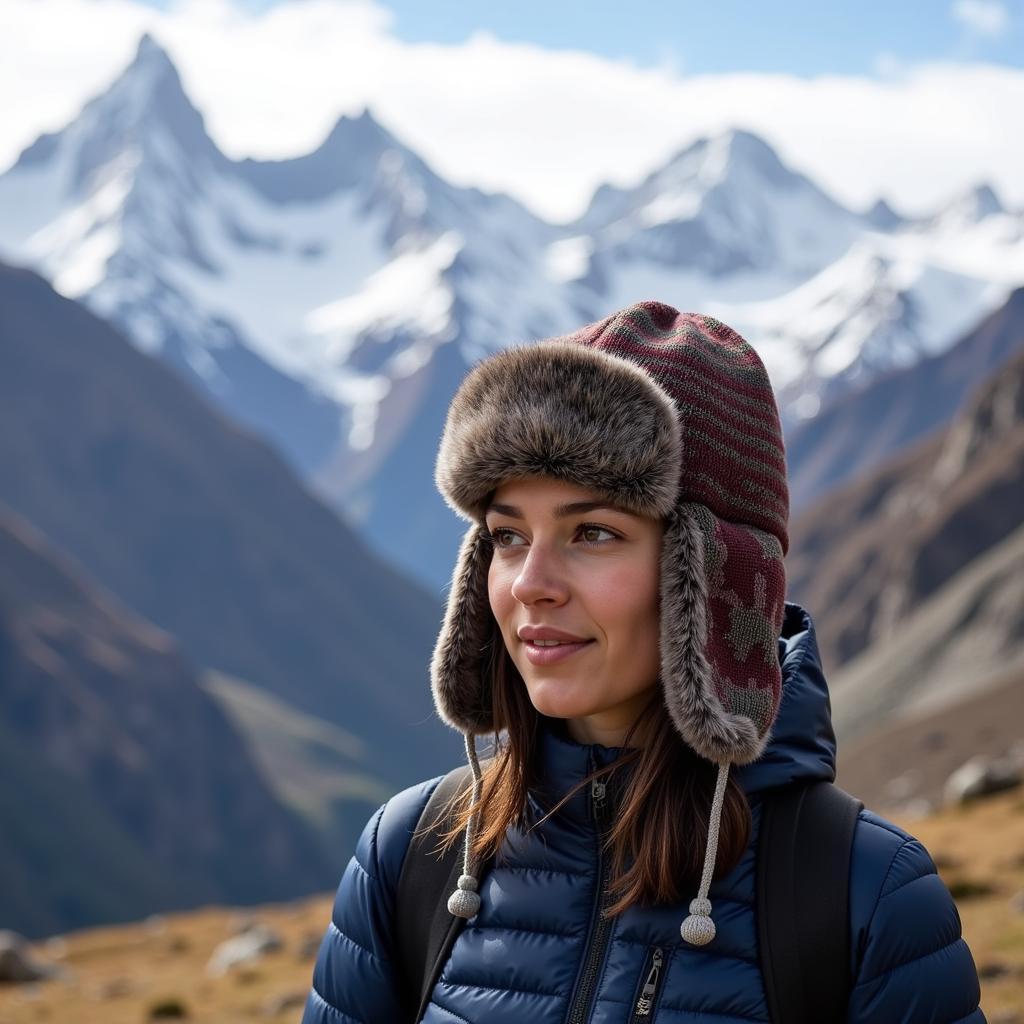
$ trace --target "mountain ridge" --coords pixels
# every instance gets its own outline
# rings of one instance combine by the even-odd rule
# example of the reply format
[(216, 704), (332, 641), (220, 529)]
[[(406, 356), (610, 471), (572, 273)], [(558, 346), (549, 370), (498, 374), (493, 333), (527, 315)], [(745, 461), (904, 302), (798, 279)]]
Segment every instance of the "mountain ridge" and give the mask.
[[(596, 190), (587, 221), (550, 225), (507, 196), (451, 186), (373, 117), (342, 118), (311, 153), (281, 161), (231, 160), (216, 151), (166, 55), (149, 39), (122, 77), (63, 130), (32, 148), (0, 180), (0, 254), (46, 273), (62, 293), (81, 298), (208, 395), (232, 417), (270, 440), (320, 495), (356, 524), (373, 549), (435, 590), (445, 584), (458, 541), (458, 525), (439, 500), (415, 506), (408, 541), (390, 516), (398, 474), (410, 492), (426, 495), (445, 405), (472, 362), (500, 348), (567, 331), (652, 295), (675, 306), (715, 315), (742, 333), (764, 358), (780, 399), (787, 432), (877, 378), (949, 347), (1024, 281), (1024, 215), (1007, 210), (981, 187), (951, 200), (949, 217), (906, 219), (876, 207), (872, 216), (845, 209), (750, 132), (734, 128), (690, 144), (634, 188)], [(70, 198), (63, 187), (81, 162), (95, 169), (89, 194)], [(432, 534), (440, 540), (426, 549), (411, 538)], [(94, 125), (105, 99), (116, 110)]]

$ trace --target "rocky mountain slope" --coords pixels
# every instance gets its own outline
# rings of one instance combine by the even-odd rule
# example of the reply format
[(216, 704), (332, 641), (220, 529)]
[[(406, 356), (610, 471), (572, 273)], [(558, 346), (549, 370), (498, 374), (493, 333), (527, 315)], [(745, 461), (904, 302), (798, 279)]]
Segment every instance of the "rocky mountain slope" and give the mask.
[[(894, 724), (974, 699), (984, 703), (984, 695), (1009, 671), (1024, 675), (1024, 524), (1004, 540), (974, 560), (897, 622), (896, 627), (829, 675), (834, 721), (842, 739), (887, 732)], [(998, 721), (1000, 702), (994, 696), (990, 713)], [(827, 635), (831, 625), (826, 614), (823, 627)]]
[[(1002, 657), (1006, 643), (1015, 649), (1024, 612), (1018, 580), (1019, 542), (1012, 539), (1024, 520), (1024, 352), (1000, 369), (969, 401), (951, 425), (864, 478), (836, 490), (796, 520), (791, 531), (793, 543), (787, 562), (789, 593), (821, 619), (821, 645), (827, 667), (834, 669), (887, 644), (911, 644), (910, 618), (930, 602), (934, 613), (941, 607), (956, 606), (955, 625), (967, 628), (975, 618), (983, 629), (996, 629), (978, 654), (981, 660)], [(944, 620), (945, 646), (957, 641), (952, 622)], [(883, 674), (903, 663), (890, 649)], [(944, 598), (942, 588), (960, 586), (958, 591)]]
[(0, 841), (0, 925), (36, 935), (102, 921), (133, 919), (156, 910), (219, 901), (246, 902), (307, 892), (330, 883), (335, 868), (309, 830), (275, 800), (242, 739), (198, 683), (196, 673), (169, 636), (140, 619), (99, 588), (23, 520), (0, 507), (0, 753), (3, 783)]
[(894, 715), (865, 735), (842, 735), (849, 731), (840, 728), (836, 782), (882, 812), (928, 814), (943, 805), (945, 783), (966, 761), (979, 756), (992, 759), (1003, 757), (1024, 741), (1024, 661), (1018, 658), (1016, 666), (995, 673), (979, 691), (932, 711), (910, 709), (910, 713)]

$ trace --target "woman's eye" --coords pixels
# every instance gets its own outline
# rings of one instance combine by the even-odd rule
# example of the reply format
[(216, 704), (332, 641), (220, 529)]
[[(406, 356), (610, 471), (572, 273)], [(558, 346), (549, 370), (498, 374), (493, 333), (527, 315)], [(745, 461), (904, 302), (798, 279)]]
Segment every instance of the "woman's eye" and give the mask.
[(579, 533), (584, 539), (585, 543), (599, 544), (606, 542), (592, 536), (595, 534), (605, 534), (615, 540), (616, 536), (610, 529), (590, 524), (584, 524), (579, 529)]
[[(490, 535), (496, 547), (503, 548), (514, 546), (512, 540), (517, 536), (512, 530), (500, 527), (490, 531)], [(503, 543), (506, 537), (510, 538), (509, 543)]]

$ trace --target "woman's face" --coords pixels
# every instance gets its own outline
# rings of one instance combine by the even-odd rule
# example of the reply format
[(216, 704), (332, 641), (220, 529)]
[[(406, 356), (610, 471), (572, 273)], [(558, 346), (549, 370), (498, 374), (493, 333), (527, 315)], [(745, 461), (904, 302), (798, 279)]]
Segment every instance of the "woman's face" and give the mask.
[[(485, 519), (495, 544), (488, 577), (489, 601), (512, 659), (526, 685), (532, 704), (544, 715), (568, 720), (570, 734), (580, 742), (617, 746), (652, 695), (659, 678), (659, 571), (663, 522), (609, 507), (597, 492), (546, 477), (509, 480), (496, 490)], [(535, 644), (552, 630), (556, 639), (577, 641), (558, 646)]]

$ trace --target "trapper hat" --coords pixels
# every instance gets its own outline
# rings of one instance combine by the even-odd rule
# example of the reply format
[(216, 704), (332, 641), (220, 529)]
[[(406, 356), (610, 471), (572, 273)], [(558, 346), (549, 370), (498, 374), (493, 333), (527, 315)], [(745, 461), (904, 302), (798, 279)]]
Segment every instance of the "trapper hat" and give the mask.
[[(720, 766), (700, 892), (681, 928), (685, 940), (702, 945), (715, 937), (708, 899), (728, 766), (756, 761), (767, 744), (781, 701), (781, 670), (776, 649), (784, 612), (788, 503), (784, 446), (774, 394), (761, 359), (736, 332), (712, 317), (681, 312), (661, 302), (642, 302), (565, 336), (507, 349), (473, 366), (451, 402), (436, 463), (435, 482), (448, 504), (470, 524), (462, 542), (431, 667), (433, 695), (440, 717), (465, 735), (477, 802), (481, 783), (473, 737), (495, 730), (487, 668), (492, 618), (486, 586), (492, 547), (483, 517), (490, 497), (503, 480), (545, 475), (593, 489), (624, 508), (664, 520), (660, 574), (660, 682), (666, 709), (682, 739), (700, 756)], [(469, 821), (463, 875), (448, 907), (457, 916), (472, 916), (480, 906), (469, 855), (477, 822)]]

